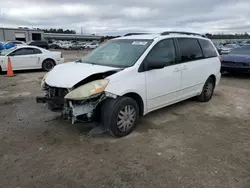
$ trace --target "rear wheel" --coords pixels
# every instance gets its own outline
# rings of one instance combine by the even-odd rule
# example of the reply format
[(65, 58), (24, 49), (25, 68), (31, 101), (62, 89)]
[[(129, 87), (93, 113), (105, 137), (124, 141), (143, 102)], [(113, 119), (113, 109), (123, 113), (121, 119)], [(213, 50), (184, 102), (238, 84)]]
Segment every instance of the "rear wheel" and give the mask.
[(134, 129), (136, 125), (136, 123), (139, 117), (139, 108), (136, 102), (132, 98), (126, 97), (119, 97), (121, 98), (113, 99), (108, 99), (103, 103), (102, 107), (101, 118), (101, 122), (111, 135), (115, 137), (120, 137), (125, 136), (131, 133)]
[(46, 61), (45, 59), (43, 63), (42, 64), (42, 68), (44, 71), (48, 71), (52, 70), (55, 65), (55, 64), (54, 60), (48, 59)]
[(203, 88), (202, 93), (198, 96), (197, 97), (198, 101), (203, 102), (208, 102), (212, 97), (214, 91), (215, 85), (215, 83), (212, 77), (209, 77), (206, 82)]

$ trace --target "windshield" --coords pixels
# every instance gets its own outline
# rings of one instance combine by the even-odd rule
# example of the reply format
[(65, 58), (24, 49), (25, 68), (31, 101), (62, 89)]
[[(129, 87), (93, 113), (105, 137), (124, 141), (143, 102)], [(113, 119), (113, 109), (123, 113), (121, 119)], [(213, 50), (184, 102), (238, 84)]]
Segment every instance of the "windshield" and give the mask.
[(0, 55), (3, 56), (4, 56), (16, 49), (16, 47), (12, 47), (14, 48), (5, 49), (1, 51), (0, 50)]
[(249, 47), (245, 46), (247, 47), (242, 47), (233, 49), (230, 53), (231, 54), (235, 54), (246, 55), (250, 55), (250, 45)]
[(149, 46), (152, 42), (154, 40), (145, 40), (139, 39), (141, 40), (131, 39), (118, 39), (116, 40), (112, 40), (100, 46), (94, 50), (92, 52), (81, 59), (81, 62), (99, 65), (117, 67), (128, 67), (133, 66), (143, 53)]

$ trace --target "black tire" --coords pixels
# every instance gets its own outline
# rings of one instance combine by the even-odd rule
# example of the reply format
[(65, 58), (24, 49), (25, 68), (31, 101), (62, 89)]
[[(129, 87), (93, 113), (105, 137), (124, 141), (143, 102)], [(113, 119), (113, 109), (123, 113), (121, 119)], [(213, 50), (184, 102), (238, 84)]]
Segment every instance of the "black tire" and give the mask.
[[(120, 97), (116, 99), (108, 99), (103, 102), (101, 109), (101, 124), (108, 130), (109, 134), (115, 137), (122, 137), (127, 135), (131, 133), (134, 129), (136, 125), (137, 121), (139, 117), (139, 108), (136, 102), (132, 98), (126, 97)], [(131, 114), (131, 117), (133, 117), (133, 120), (129, 119), (124, 120), (120, 119), (120, 121), (118, 121), (121, 113), (126, 108), (130, 108), (129, 111), (132, 110), (134, 115)], [(125, 127), (123, 131), (119, 128), (118, 123), (121, 121), (124, 121), (130, 124), (125, 131)], [(123, 125), (119, 125), (124, 127), (125, 125), (121, 124)]]
[(49, 59), (48, 59), (44, 60), (44, 62), (42, 64), (42, 68), (43, 70), (48, 72), (48, 71), (52, 70), (55, 65), (56, 65), (54, 61), (55, 60)]
[(4, 73), (3, 72), (1, 66), (0, 67), (0, 75)]
[(201, 102), (206, 102), (210, 101), (213, 95), (214, 90), (215, 86), (215, 82), (212, 77), (209, 77), (205, 83), (203, 87), (202, 93), (198, 96), (197, 95), (197, 100)]

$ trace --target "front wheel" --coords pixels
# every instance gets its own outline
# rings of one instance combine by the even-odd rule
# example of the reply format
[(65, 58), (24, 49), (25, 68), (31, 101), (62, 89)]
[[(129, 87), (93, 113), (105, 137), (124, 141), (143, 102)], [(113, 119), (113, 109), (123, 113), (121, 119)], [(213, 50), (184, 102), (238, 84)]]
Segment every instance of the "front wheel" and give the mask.
[(198, 96), (197, 97), (198, 101), (202, 102), (206, 102), (210, 101), (211, 97), (212, 98), (215, 86), (215, 81), (211, 78), (213, 77), (209, 77), (205, 83), (205, 84), (203, 88), (202, 93)]
[(107, 99), (102, 105), (101, 120), (101, 124), (108, 130), (109, 134), (110, 134), (115, 137), (120, 137), (125, 136), (131, 133), (134, 129), (136, 125), (136, 123), (139, 117), (139, 108), (136, 102), (132, 98), (126, 97), (119, 97), (121, 98), (113, 99)]

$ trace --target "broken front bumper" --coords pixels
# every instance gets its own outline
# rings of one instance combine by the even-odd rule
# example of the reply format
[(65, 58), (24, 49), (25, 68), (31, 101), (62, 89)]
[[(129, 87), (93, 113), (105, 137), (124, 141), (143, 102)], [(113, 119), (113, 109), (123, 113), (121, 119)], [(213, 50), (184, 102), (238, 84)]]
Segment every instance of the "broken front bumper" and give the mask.
[(83, 101), (75, 101), (67, 100), (61, 97), (36, 97), (36, 102), (38, 103), (42, 103), (46, 104), (51, 111), (58, 111), (62, 113), (62, 117), (65, 119), (70, 119), (73, 125), (76, 121), (92, 121), (95, 111), (95, 110), (99, 103), (105, 99), (105, 95), (101, 94), (99, 94), (89, 99), (87, 99)]

